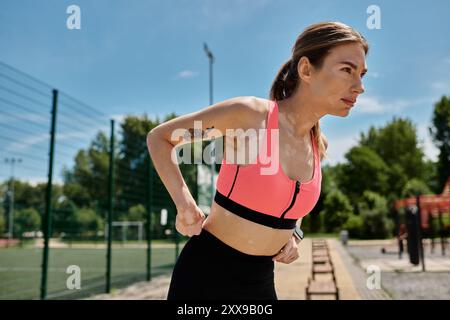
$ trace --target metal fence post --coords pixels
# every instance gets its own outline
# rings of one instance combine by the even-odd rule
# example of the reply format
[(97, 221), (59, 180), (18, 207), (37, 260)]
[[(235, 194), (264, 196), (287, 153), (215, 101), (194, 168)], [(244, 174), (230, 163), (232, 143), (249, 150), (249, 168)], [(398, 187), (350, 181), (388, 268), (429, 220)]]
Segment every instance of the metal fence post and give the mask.
[(52, 117), (51, 124), (50, 141), (49, 164), (48, 179), (46, 191), (46, 197), (45, 210), (42, 228), (44, 233), (44, 241), (43, 260), (42, 265), (41, 286), (40, 299), (46, 299), (47, 293), (47, 278), (48, 268), (49, 246), (49, 239), (51, 235), (51, 214), (52, 208), (51, 206), (52, 190), (53, 164), (54, 156), (55, 139), (56, 129), (57, 104), (58, 100), (58, 91), (54, 89), (52, 92), (53, 96), (52, 103)]
[(425, 261), (423, 245), (422, 224), (420, 202), (420, 194), (419, 194), (417, 195), (416, 196), (417, 216), (417, 231), (418, 235), (417, 236), (419, 252), (420, 259), (422, 263), (422, 271), (426, 271), (425, 268)]
[(175, 222), (176, 220), (177, 210), (173, 202), (171, 207), (172, 207), (174, 214), (174, 223), (173, 227), (175, 247), (175, 263), (179, 255), (179, 241), (180, 241), (179, 237), (178, 232), (176, 229)]
[(110, 293), (111, 285), (111, 263), (112, 255), (111, 257), (112, 241), (112, 220), (114, 204), (114, 143), (114, 124), (115, 124), (114, 120), (111, 120), (110, 150), (109, 165), (109, 179), (108, 195), (109, 199), (108, 212), (108, 220), (107, 237), (108, 241), (107, 246), (107, 257), (106, 280), (106, 293)]
[(147, 178), (147, 203), (146, 201), (147, 207), (147, 249), (147, 281), (151, 281), (151, 255), (152, 249), (151, 251), (152, 229), (152, 198), (153, 200), (152, 185), (153, 181), (152, 176), (152, 161), (149, 155), (148, 159), (148, 163), (147, 167), (148, 171)]

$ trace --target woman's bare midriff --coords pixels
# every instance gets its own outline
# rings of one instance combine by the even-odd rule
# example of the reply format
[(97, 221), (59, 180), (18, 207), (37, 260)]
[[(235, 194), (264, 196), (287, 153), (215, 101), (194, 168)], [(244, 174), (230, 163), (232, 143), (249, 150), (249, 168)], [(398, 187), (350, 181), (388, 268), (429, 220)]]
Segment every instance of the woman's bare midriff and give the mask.
[(280, 250), (290, 239), (294, 230), (276, 229), (259, 224), (253, 222), (240, 217), (233, 213), (223, 208), (213, 201), (210, 212), (202, 227), (226, 244), (246, 254), (270, 256), (277, 254)]

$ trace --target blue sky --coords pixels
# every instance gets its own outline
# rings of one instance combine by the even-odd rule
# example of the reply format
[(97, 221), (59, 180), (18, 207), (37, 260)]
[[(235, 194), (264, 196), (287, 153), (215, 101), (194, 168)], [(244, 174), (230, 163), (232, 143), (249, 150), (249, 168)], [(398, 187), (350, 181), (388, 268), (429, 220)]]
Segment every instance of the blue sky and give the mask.
[[(450, 95), (450, 43), (448, 36), (450, 29), (450, 3), (446, 1), (372, 1), (224, 0), (134, 1), (116, 0), (65, 1), (61, 0), (1, 0), (0, 5), (0, 60), (56, 87), (112, 117), (119, 118), (126, 114), (164, 115), (173, 111), (179, 114), (189, 113), (209, 105), (209, 84), (208, 61), (203, 50), (203, 41), (207, 42), (216, 59), (214, 66), (214, 103), (235, 96), (252, 95), (267, 98), (270, 85), (281, 64), (289, 58), (292, 46), (299, 33), (310, 24), (322, 21), (340, 21), (350, 25), (363, 34), (370, 44), (370, 51), (366, 61), (369, 71), (364, 80), (365, 91), (347, 118), (327, 116), (321, 120), (321, 126), (329, 141), (329, 158), (324, 164), (342, 162), (344, 153), (354, 145), (361, 131), (365, 131), (372, 125), (381, 126), (396, 116), (408, 117), (415, 123), (427, 157), (436, 161), (438, 152), (432, 143), (426, 128), (430, 125), (433, 105), (443, 94)], [(81, 30), (69, 30), (66, 26), (66, 8), (74, 3), (81, 8)], [(376, 4), (381, 9), (381, 29), (368, 29), (366, 23), (369, 15), (366, 11), (369, 6)], [(71, 145), (75, 146), (79, 137), (69, 128), (61, 128), (61, 133)], [(1, 160), (0, 180), (9, 175), (9, 169)], [(92, 128), (108, 130), (108, 122)], [(46, 157), (48, 145), (44, 143), (42, 157)], [(0, 141), (0, 151), (5, 149), (5, 141)], [(23, 171), (22, 176), (31, 176), (30, 172)], [(61, 157), (59, 163), (69, 163)], [(21, 175), (19, 165), (16, 174)], [(46, 168), (41, 174), (45, 178)]]

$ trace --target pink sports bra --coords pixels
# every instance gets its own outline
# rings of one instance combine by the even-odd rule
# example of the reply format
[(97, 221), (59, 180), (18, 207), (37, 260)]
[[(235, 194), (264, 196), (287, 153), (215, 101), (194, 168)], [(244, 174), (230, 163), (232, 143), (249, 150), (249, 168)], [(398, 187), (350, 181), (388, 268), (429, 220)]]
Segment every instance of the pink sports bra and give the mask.
[[(223, 159), (217, 180), (214, 201), (227, 210), (241, 217), (260, 224), (279, 229), (294, 229), (298, 219), (308, 214), (314, 207), (320, 195), (321, 187), (321, 168), (319, 155), (315, 140), (311, 130), (311, 137), (314, 153), (314, 174), (311, 180), (303, 182), (293, 180), (284, 173), (279, 160), (276, 172), (269, 174), (261, 174), (262, 170), (271, 166), (272, 140), (271, 129), (278, 129), (278, 106), (276, 101), (270, 101), (266, 124), (267, 124), (262, 145), (259, 149), (256, 163), (243, 165), (227, 162)], [(279, 141), (274, 140), (274, 149), (278, 146)], [(271, 161), (262, 161), (264, 156)]]

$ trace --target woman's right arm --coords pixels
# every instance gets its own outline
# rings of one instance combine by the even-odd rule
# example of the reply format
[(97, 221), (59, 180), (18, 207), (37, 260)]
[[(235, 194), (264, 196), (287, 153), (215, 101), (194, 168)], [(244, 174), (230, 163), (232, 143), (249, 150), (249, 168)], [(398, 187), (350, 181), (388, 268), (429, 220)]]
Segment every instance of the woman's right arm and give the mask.
[[(175, 150), (177, 146), (196, 141), (207, 140), (212, 137), (216, 138), (226, 134), (227, 129), (247, 128), (260, 110), (255, 97), (238, 97), (222, 101), (195, 112), (174, 118), (159, 125), (150, 131), (147, 136), (147, 147), (155, 168), (174, 202), (177, 208), (176, 229), (181, 233), (188, 236), (197, 235), (201, 232), (202, 224), (205, 217), (202, 211), (197, 205), (186, 184), (176, 161)], [(205, 138), (205, 131), (209, 131)]]

